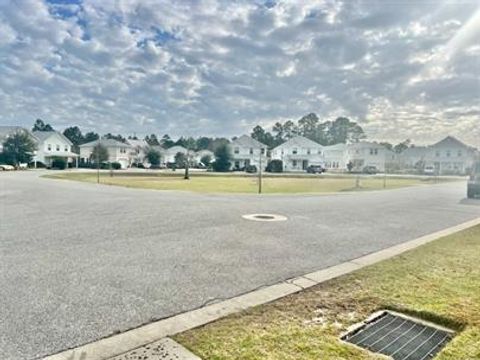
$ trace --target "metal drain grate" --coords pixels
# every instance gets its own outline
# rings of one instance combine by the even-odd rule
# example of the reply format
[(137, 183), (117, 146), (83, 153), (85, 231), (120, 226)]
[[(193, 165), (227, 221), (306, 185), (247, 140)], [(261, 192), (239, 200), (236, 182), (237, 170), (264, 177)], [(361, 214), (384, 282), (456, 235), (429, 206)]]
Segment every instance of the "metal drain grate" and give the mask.
[(453, 333), (447, 329), (443, 329), (428, 325), (423, 322), (418, 322), (413, 319), (394, 313), (384, 311), (358, 328), (354, 330), (342, 337), (343, 340), (374, 352), (380, 353), (391, 357), (395, 360), (425, 360), (430, 359), (442, 349), (453, 337)]

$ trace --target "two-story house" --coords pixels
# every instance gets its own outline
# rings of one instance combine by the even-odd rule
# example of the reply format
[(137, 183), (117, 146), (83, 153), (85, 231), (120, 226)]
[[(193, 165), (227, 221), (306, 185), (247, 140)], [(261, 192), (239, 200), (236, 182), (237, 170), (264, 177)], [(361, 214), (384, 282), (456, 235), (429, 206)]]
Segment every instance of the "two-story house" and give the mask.
[(63, 158), (70, 168), (71, 167), (78, 166), (78, 159), (79, 155), (73, 152), (72, 149), (73, 143), (61, 133), (57, 131), (33, 131), (33, 135), (37, 141), (37, 149), (33, 159), (35, 168), (39, 162), (48, 167), (52, 166), (52, 161), (56, 158)]
[(465, 174), (469, 172), (475, 160), (476, 151), (474, 148), (467, 145), (452, 136), (447, 136), (446, 138), (428, 147), (427, 153), (425, 157), (425, 166), (433, 166), (436, 170), (436, 174)]
[(92, 154), (94, 149), (97, 144), (104, 146), (107, 150), (109, 155), (107, 161), (112, 163), (117, 162), (120, 164), (122, 169), (128, 168), (131, 165), (132, 159), (131, 155), (132, 147), (130, 144), (121, 142), (113, 139), (99, 139), (79, 146), (80, 150), (80, 158), (82, 162), (88, 163), (95, 162), (95, 159), (92, 159)]
[(324, 165), (327, 171), (345, 171), (347, 167), (347, 145), (344, 143), (339, 143), (337, 144), (323, 147), (324, 161)]
[(348, 165), (349, 161), (352, 165), (352, 171), (362, 171), (367, 166), (373, 166), (380, 172), (384, 172), (389, 165), (395, 163), (396, 159), (395, 153), (379, 143), (373, 142), (363, 141), (359, 142), (347, 144), (346, 159)]
[(247, 135), (243, 135), (238, 138), (232, 141), (230, 145), (232, 156), (232, 169), (244, 169), (250, 165), (255, 166), (259, 169), (265, 169), (267, 165), (267, 146)]
[(131, 146), (130, 151), (130, 158), (131, 164), (141, 164), (145, 165), (149, 162), (146, 160), (146, 156), (149, 146), (148, 144), (145, 140), (141, 139), (128, 139), (127, 142)]
[(284, 171), (304, 171), (311, 165), (320, 165), (324, 166), (325, 159), (324, 157), (323, 146), (307, 138), (301, 136), (297, 136), (290, 139), (289, 140), (273, 149), (271, 153), (271, 158), (277, 160), (282, 160)]

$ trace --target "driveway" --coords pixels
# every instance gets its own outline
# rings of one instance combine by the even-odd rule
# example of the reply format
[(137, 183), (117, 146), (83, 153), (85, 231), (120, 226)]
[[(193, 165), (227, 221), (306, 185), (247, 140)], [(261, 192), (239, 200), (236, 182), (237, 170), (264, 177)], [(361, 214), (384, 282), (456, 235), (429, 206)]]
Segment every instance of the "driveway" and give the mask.
[[(480, 216), (480, 201), (465, 200), (465, 182), (407, 188), (394, 190), (333, 195), (268, 196), (248, 195), (208, 195), (135, 189), (39, 178), (40, 172), (0, 173), (0, 346), (2, 359), (34, 359), (85, 343), (158, 319), (199, 307), (214, 300), (227, 298), (304, 273), (334, 265)], [(273, 223), (250, 222), (241, 218), (243, 214), (259, 212), (277, 213), (288, 216), (288, 221)]]

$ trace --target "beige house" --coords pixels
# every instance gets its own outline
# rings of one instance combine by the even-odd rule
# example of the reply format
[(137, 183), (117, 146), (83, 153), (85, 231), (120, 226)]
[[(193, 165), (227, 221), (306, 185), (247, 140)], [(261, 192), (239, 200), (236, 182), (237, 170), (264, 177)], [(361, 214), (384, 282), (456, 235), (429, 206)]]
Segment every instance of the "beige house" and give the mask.
[(121, 142), (113, 139), (99, 139), (79, 146), (80, 150), (80, 158), (82, 162), (88, 163), (93, 162), (91, 158), (94, 148), (98, 144), (100, 144), (106, 148), (108, 152), (109, 157), (107, 162), (116, 162), (120, 163), (122, 169), (128, 168), (132, 162), (132, 157), (131, 155), (132, 147), (130, 144)]

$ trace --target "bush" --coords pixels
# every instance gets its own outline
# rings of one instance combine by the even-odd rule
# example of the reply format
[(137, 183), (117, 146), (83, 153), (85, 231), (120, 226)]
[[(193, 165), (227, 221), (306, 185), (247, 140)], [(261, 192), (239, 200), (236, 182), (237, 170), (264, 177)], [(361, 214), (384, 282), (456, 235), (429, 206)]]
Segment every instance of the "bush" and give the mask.
[(120, 170), (122, 167), (120, 163), (118, 162), (115, 162), (111, 163), (111, 168), (114, 170)]
[(64, 158), (56, 157), (52, 160), (51, 164), (51, 168), (54, 169), (64, 170), (67, 167), (67, 163), (65, 159)]
[(266, 171), (269, 172), (275, 173), (279, 173), (283, 172), (283, 164), (282, 160), (274, 160), (270, 161), (266, 168)]
[(248, 173), (256, 173), (257, 171), (257, 167), (254, 165), (248, 165), (247, 167), (246, 165), (245, 171)]

